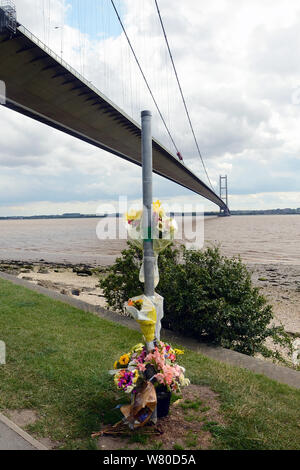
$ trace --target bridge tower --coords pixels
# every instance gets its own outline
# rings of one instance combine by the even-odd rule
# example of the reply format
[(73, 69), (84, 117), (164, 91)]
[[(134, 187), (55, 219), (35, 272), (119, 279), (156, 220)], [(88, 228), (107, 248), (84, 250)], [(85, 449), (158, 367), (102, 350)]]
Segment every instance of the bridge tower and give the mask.
[(12, 0), (0, 0), (0, 31), (2, 31), (6, 29), (13, 33), (16, 33), (17, 23), (16, 13), (16, 9), (15, 5)]
[(227, 207), (227, 209), (220, 209), (220, 216), (230, 216), (230, 213), (228, 205), (228, 184), (227, 175), (223, 176), (220, 175), (220, 181), (219, 185), (220, 193), (220, 197), (225, 203)]

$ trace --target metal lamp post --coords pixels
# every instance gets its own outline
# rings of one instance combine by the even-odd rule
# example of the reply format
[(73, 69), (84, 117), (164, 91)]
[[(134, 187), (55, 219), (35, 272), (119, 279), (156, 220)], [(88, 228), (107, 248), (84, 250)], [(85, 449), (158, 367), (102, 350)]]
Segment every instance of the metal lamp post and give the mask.
[[(151, 111), (144, 110), (141, 114), (142, 126), (142, 169), (143, 191), (143, 227), (144, 249), (144, 290), (145, 296), (149, 297), (154, 300), (155, 291), (154, 290), (154, 263), (155, 261), (153, 248), (152, 229), (152, 173), (153, 167), (152, 150)], [(153, 423), (157, 423), (157, 407), (156, 407), (151, 417)], [(148, 351), (154, 348), (154, 343), (147, 343), (147, 347)]]
[(152, 172), (153, 168), (152, 153), (152, 143), (151, 120), (151, 112), (146, 110), (141, 112), (142, 128), (142, 168), (143, 172), (142, 176), (143, 182), (143, 212), (144, 258), (144, 289), (146, 297), (154, 297), (154, 261), (155, 261), (153, 249), (152, 230)]

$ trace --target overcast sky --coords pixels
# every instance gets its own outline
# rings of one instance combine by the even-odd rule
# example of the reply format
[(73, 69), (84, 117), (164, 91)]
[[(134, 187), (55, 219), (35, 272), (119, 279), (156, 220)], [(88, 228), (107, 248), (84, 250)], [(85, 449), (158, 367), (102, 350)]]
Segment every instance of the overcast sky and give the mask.
[[(300, 106), (300, 5), (298, 0), (198, 0), (160, 0), (159, 4), (173, 54), (201, 151), (212, 183), (217, 190), (219, 175), (228, 174), (230, 205), (231, 209), (248, 209), (300, 207), (300, 134), (299, 130)], [(72, 212), (94, 213), (101, 202), (115, 201), (126, 194), (133, 202), (141, 198), (141, 169), (132, 164), (1, 107), (0, 112), (0, 215), (24, 215)], [(141, 109), (154, 109), (141, 80), (109, 0), (15, 0), (19, 21), (63, 57), (114, 102), (137, 120)], [(182, 106), (158, 20), (154, 0), (117, 0), (117, 4), (130, 37), (175, 140), (188, 166), (207, 183)], [(206, 210), (217, 208), (193, 193), (155, 175), (154, 180), (154, 195), (168, 202), (191, 202), (204, 204)], [(154, 136), (174, 151), (158, 118), (154, 112)]]

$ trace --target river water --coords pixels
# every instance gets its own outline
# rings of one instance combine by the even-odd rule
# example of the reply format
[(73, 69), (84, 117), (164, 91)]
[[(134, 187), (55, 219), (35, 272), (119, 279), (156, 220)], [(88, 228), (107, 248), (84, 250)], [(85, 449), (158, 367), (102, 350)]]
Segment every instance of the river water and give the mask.
[[(42, 260), (50, 262), (83, 263), (94, 265), (104, 265), (112, 263), (126, 245), (126, 240), (113, 239), (99, 240), (96, 234), (97, 224), (103, 224), (103, 219), (90, 219), (53, 219), (31, 220), (0, 220), (0, 261), (12, 260), (16, 261), (37, 261)], [(213, 217), (206, 217), (203, 223), (199, 218), (197, 233), (201, 242), (201, 233), (204, 226), (204, 246), (218, 244), (225, 255), (241, 255), (244, 262), (265, 264), (274, 263), (293, 265), (300, 265), (300, 215), (261, 215), (259, 216), (234, 216), (225, 218)], [(186, 218), (185, 226), (191, 227), (192, 218)]]

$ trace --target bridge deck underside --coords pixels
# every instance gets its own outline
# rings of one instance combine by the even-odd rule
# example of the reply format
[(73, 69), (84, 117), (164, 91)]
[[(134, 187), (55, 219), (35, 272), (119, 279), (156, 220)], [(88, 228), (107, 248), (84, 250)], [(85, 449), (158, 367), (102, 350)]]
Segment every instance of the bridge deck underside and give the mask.
[[(130, 161), (141, 166), (141, 128), (103, 95), (93, 89), (50, 55), (21, 31), (17, 30), (16, 36), (5, 33), (0, 33), (0, 79), (6, 83), (6, 107), (12, 109)], [(154, 172), (195, 192), (218, 205), (221, 209), (226, 209), (224, 202), (203, 182), (157, 141), (153, 139), (153, 166)]]

